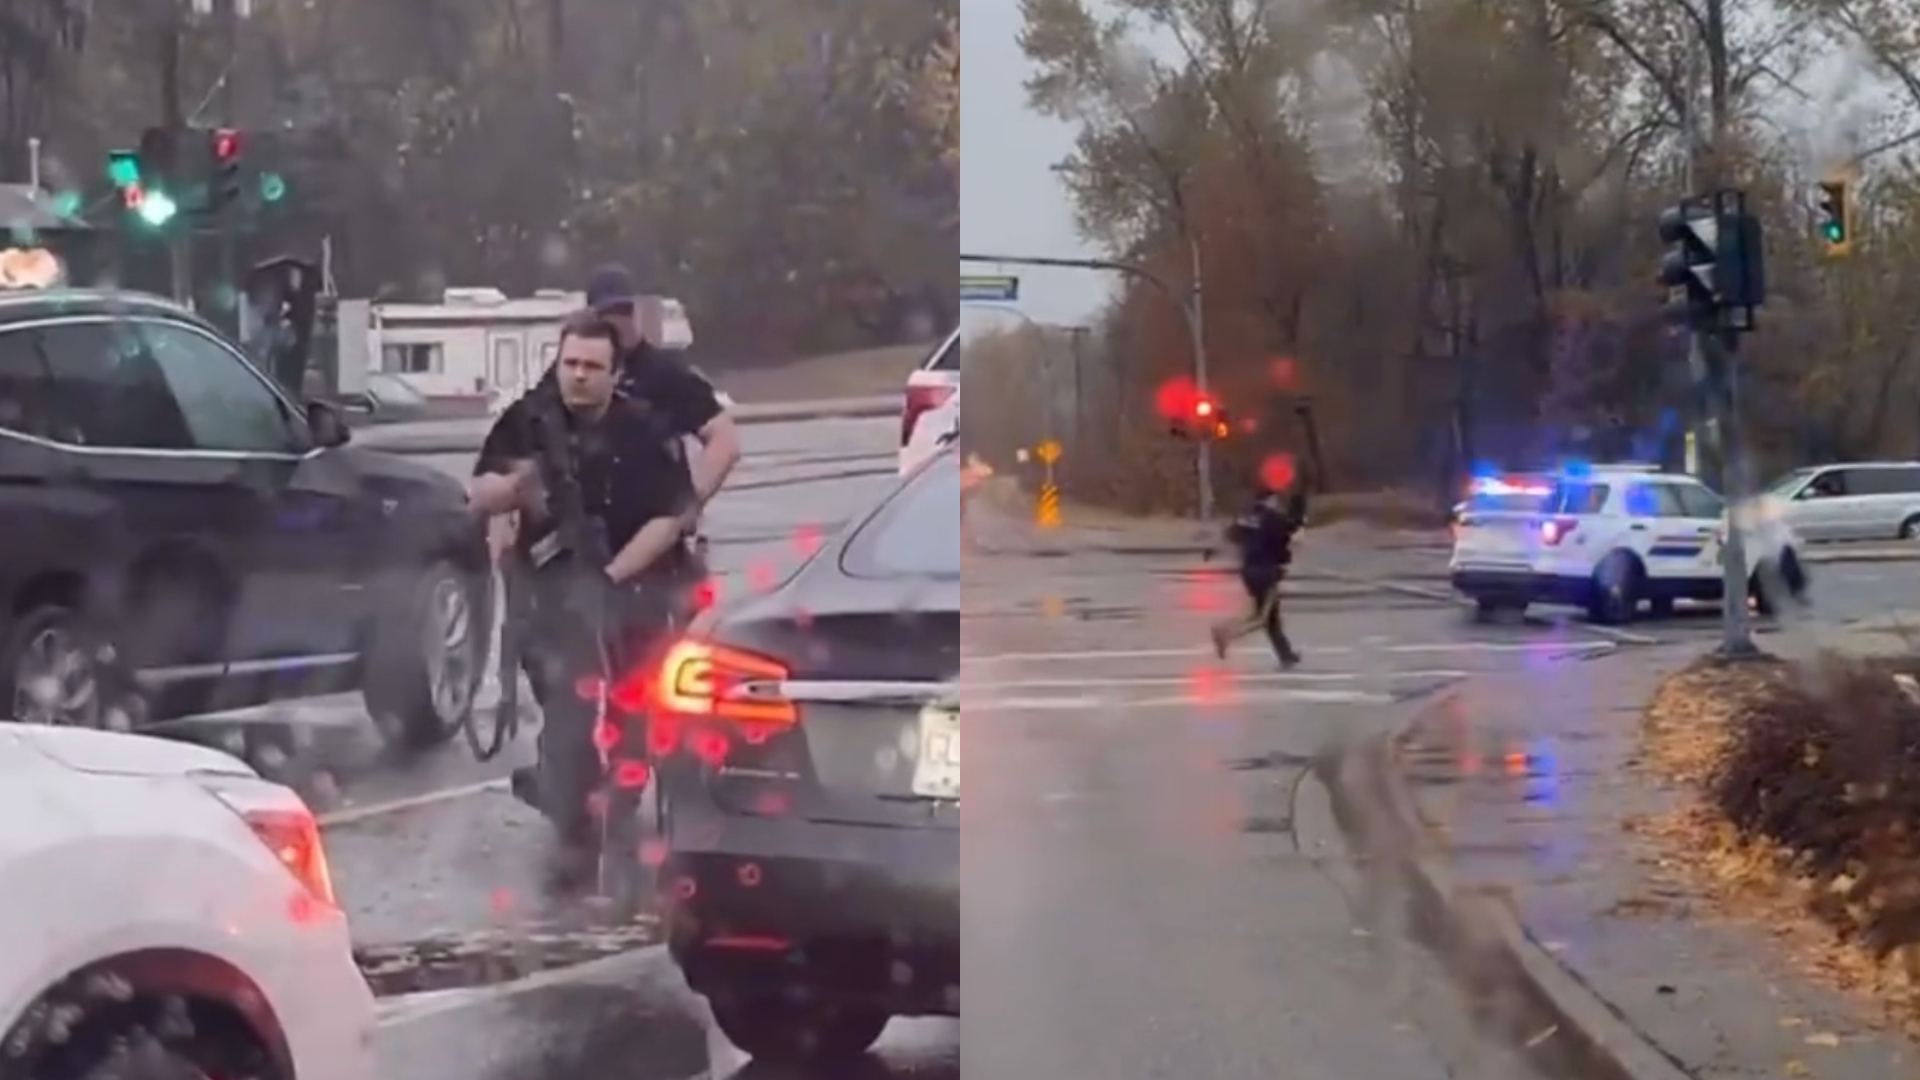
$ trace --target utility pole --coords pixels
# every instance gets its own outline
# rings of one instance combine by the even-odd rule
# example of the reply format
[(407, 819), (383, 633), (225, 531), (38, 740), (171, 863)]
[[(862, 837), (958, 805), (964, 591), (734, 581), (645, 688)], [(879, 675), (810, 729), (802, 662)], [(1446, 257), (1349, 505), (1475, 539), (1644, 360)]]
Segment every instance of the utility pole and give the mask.
[[(1723, 552), (1723, 626), (1722, 655), (1729, 659), (1757, 656), (1747, 605), (1749, 572), (1745, 540), (1739, 519), (1751, 491), (1750, 463), (1745, 452), (1739, 395), (1737, 336), (1696, 333), (1692, 336), (1697, 353), (1719, 347), (1718, 365), (1720, 378), (1709, 398), (1719, 442), (1719, 458), (1729, 515)], [(1731, 116), (1729, 47), (1726, 23), (1726, 0), (1705, 0), (1705, 47), (1708, 63), (1710, 142), (1707, 152), (1706, 189), (1717, 192), (1725, 179), (1725, 156)]]
[[(242, 17), (241, 0), (229, 0), (224, 7), (223, 26), (225, 61), (221, 89), (221, 111), (224, 127), (238, 130), (239, 124), (236, 88), (239, 56), (239, 25)], [(220, 267), (221, 283), (220, 296), (232, 298), (233, 329), (236, 335), (244, 332), (246, 311), (242, 297), (244, 292), (236, 279), (237, 245), (235, 208), (222, 207), (218, 227), (220, 234)]]
[[(1188, 229), (1187, 235), (1190, 251), (1190, 282), (1184, 312), (1190, 334), (1197, 394), (1203, 401), (1208, 397), (1209, 375), (1204, 333), (1200, 247), (1196, 236)], [(1197, 448), (1196, 461), (1198, 492), (1198, 516), (1203, 521), (1211, 520), (1213, 513), (1214, 497), (1211, 461), (1211, 439), (1199, 439)]]
[[(172, 134), (175, 159), (168, 166), (176, 174), (181, 167), (177, 157), (182, 145), (178, 135), (187, 126), (182, 84), (184, 5), (175, 0), (164, 5), (163, 24), (158, 35), (161, 109), (160, 128)], [(192, 238), (190, 219), (182, 213), (170, 223), (172, 230), (167, 237), (171, 294), (176, 301), (191, 307), (193, 296)], [(164, 184), (170, 188), (177, 185), (177, 174), (163, 177)]]

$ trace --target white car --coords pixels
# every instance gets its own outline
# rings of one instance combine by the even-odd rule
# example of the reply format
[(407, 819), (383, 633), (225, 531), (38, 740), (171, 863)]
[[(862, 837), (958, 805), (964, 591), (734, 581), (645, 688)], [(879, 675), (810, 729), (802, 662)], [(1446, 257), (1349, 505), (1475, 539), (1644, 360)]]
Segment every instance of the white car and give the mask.
[(352, 958), (345, 916), (336, 903), (315, 819), (298, 796), (220, 751), (174, 741), (94, 730), (6, 723), (0, 728), (0, 893), (0, 1076), (50, 1080), (173, 1080), (180, 1077), (269, 1077), (278, 1080), (372, 1080), (373, 996)]
[[(916, 444), (915, 435), (923, 419), (951, 402), (957, 419), (957, 399), (960, 383), (960, 353), (959, 332), (956, 328), (909, 377), (902, 411), (899, 470), (904, 475), (928, 455), (929, 441)], [(936, 437), (946, 432), (941, 428), (934, 433)]]
[[(1603, 466), (1554, 473), (1552, 489), (1535, 508), (1479, 511), (1469, 508), (1457, 524), (1450, 568), (1454, 588), (1474, 601), (1480, 614), (1523, 610), (1531, 603), (1565, 604), (1584, 608), (1596, 623), (1619, 625), (1633, 620), (1643, 602), (1656, 614), (1670, 613), (1675, 600), (1722, 600), (1723, 546), (1728, 515), (1724, 500), (1696, 478), (1636, 464)], [(1752, 566), (1750, 594), (1768, 611), (1780, 587), (1797, 599), (1807, 586), (1798, 537), (1778, 514), (1742, 512), (1739, 517)]]
[(945, 448), (959, 444), (961, 396), (957, 389), (944, 403), (923, 415), (917, 424), (913, 435), (901, 455), (901, 469), (903, 473), (909, 472)]

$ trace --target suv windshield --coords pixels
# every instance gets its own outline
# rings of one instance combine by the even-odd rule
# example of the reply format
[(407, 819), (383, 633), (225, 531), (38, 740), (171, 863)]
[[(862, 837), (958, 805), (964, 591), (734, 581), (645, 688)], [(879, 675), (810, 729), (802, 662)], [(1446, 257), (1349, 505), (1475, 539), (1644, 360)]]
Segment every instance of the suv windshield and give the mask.
[(1763, 493), (1783, 497), (1798, 486), (1817, 470), (1813, 468), (1800, 468), (1789, 472), (1778, 478), (1766, 487)]

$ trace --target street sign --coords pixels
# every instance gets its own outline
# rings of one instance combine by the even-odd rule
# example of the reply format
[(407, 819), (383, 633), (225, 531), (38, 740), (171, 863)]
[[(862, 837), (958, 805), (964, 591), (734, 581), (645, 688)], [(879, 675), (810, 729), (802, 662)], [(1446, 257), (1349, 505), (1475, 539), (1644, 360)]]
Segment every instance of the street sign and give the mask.
[(967, 275), (960, 278), (960, 298), (962, 302), (1013, 302), (1018, 300), (1019, 278), (1011, 275)]
[(1043, 464), (1051, 465), (1058, 461), (1061, 454), (1061, 445), (1056, 441), (1049, 439), (1039, 444), (1034, 451), (1035, 455)]

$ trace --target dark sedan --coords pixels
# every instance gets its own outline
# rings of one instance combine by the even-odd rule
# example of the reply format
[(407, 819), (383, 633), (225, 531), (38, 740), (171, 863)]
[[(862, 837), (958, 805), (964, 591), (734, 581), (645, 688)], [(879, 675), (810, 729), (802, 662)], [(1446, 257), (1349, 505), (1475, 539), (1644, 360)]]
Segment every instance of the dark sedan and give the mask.
[(868, 1050), (892, 1016), (959, 1015), (960, 722), (957, 693), (960, 637), (960, 464), (951, 449), (928, 461), (816, 553), (776, 590), (704, 616), (665, 656), (654, 690), (653, 736), (663, 794), (667, 857), (660, 876), (671, 951), (693, 989), (708, 998), (721, 1030), (741, 1049), (761, 1059), (844, 1061)]

